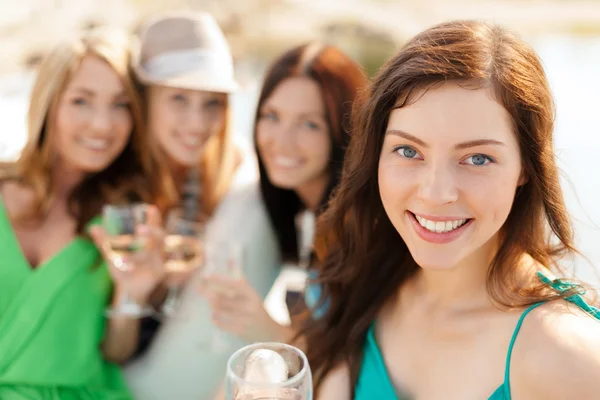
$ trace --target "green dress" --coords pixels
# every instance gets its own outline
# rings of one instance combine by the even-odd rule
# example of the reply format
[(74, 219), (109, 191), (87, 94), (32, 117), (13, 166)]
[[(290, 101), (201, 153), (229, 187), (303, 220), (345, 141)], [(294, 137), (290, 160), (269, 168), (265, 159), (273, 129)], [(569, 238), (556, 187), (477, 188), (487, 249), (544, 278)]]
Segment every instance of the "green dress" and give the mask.
[(132, 398), (125, 385), (118, 367), (104, 361), (100, 349), (105, 327), (104, 311), (111, 292), (111, 280), (107, 269), (93, 243), (83, 238), (76, 238), (51, 258), (33, 270), (22, 252), (3, 205), (0, 199), (0, 400), (128, 400)]
[[(355, 400), (368, 400), (372, 399), (385, 400), (392, 400), (409, 399), (407, 395), (397, 394), (393, 386), (386, 367), (383, 356), (376, 341), (374, 330), (375, 324), (371, 324), (363, 348), (363, 358), (359, 377), (355, 389)], [(514, 344), (525, 317), (534, 309), (545, 303), (541, 302), (532, 305), (523, 312), (517, 324), (512, 336), (507, 353), (504, 382), (492, 393), (488, 400), (511, 400), (510, 383), (510, 363)], [(587, 304), (580, 294), (575, 294), (564, 299), (576, 305), (593, 317), (600, 320), (600, 309)], [(558, 292), (564, 292), (572, 289), (577, 286), (570, 282), (559, 279), (551, 280), (538, 271), (538, 278), (545, 284), (552, 287)]]

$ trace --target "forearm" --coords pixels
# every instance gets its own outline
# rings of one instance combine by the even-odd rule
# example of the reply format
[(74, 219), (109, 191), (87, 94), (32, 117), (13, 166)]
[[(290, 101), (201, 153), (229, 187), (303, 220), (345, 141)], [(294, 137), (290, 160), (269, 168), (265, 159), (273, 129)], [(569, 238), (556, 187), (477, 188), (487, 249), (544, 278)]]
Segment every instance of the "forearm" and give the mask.
[[(140, 319), (132, 317), (115, 315), (107, 320), (107, 325), (105, 339), (102, 345), (102, 351), (105, 358), (109, 361), (121, 364), (129, 360), (136, 350), (138, 344), (140, 333)], [(118, 305), (122, 298), (122, 294), (116, 294), (113, 299), (113, 306)]]

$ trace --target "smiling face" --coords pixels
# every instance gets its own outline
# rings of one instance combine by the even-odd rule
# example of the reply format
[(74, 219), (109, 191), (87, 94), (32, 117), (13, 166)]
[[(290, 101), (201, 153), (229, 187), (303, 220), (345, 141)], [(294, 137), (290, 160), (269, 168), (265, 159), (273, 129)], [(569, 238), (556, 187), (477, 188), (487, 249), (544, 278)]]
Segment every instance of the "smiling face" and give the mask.
[(122, 81), (112, 67), (106, 62), (95, 56), (85, 56), (59, 98), (54, 115), (52, 128), (55, 132), (54, 147), (63, 166), (74, 173), (93, 173), (102, 171), (116, 159), (126, 146), (132, 130), (132, 118), (129, 108), (129, 101)]
[(447, 83), (428, 91), (414, 102), (391, 112), (378, 166), (378, 180), (381, 199), (388, 217), (407, 245), (412, 256), (422, 268), (447, 269), (465, 262), (488, 262), (496, 248), (499, 231), (509, 215), (517, 187), (520, 183), (521, 169), (520, 152), (509, 114), (493, 97), (488, 89), (465, 89), (454, 83)]
[(198, 165), (207, 141), (213, 136), (220, 134), (225, 128), (226, 121), (227, 97), (226, 93), (219, 93), (159, 86), (150, 86), (148, 96), (149, 129), (154, 139), (172, 161), (183, 167), (193, 167)]
[(307, 77), (295, 77), (283, 80), (265, 101), (261, 108), (256, 130), (257, 145), (270, 181), (277, 187), (298, 191), (307, 186), (326, 186), (330, 174), (328, 166), (331, 152), (331, 142), (330, 133), (326, 118), (326, 111), (319, 85)]

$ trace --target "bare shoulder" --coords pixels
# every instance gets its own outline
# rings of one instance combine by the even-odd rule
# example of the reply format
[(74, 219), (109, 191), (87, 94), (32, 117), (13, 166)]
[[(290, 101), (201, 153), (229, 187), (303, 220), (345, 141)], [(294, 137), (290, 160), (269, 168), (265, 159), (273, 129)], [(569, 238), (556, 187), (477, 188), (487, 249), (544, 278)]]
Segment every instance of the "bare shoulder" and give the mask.
[(6, 180), (0, 183), (0, 194), (3, 204), (10, 216), (23, 213), (30, 207), (31, 207), (35, 200), (35, 194), (32, 189), (14, 180)]
[(316, 400), (351, 400), (351, 389), (350, 372), (349, 368), (346, 364), (342, 364), (330, 371), (325, 377), (317, 392)]
[(511, 365), (511, 392), (518, 398), (527, 398), (561, 399), (570, 398), (590, 399), (600, 397), (600, 325), (600, 321), (587, 314), (574, 304), (561, 300), (545, 304), (532, 311), (526, 318), (515, 344)]

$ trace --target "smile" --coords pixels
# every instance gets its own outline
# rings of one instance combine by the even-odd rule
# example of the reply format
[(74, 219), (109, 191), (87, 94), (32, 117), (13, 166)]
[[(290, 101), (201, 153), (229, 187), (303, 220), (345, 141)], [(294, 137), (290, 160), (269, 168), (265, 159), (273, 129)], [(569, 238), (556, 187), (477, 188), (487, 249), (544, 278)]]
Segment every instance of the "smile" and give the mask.
[(435, 217), (435, 221), (431, 216), (429, 219), (411, 212), (407, 211), (408, 215), (417, 234), (424, 240), (435, 243), (448, 243), (458, 238), (471, 224), (475, 220), (471, 218), (445, 217)]
[(277, 167), (286, 168), (294, 168), (300, 166), (302, 163), (300, 159), (296, 158), (292, 158), (281, 156), (275, 156), (271, 158), (272, 163)]
[(442, 221), (434, 221), (415, 215), (416, 220), (418, 221), (420, 225), (431, 232), (439, 233), (443, 233), (452, 231), (464, 225), (469, 219), (452, 220)]
[(108, 149), (110, 145), (110, 141), (105, 139), (89, 138), (88, 138), (83, 137), (79, 138), (78, 143), (91, 150), (98, 151), (103, 151)]

